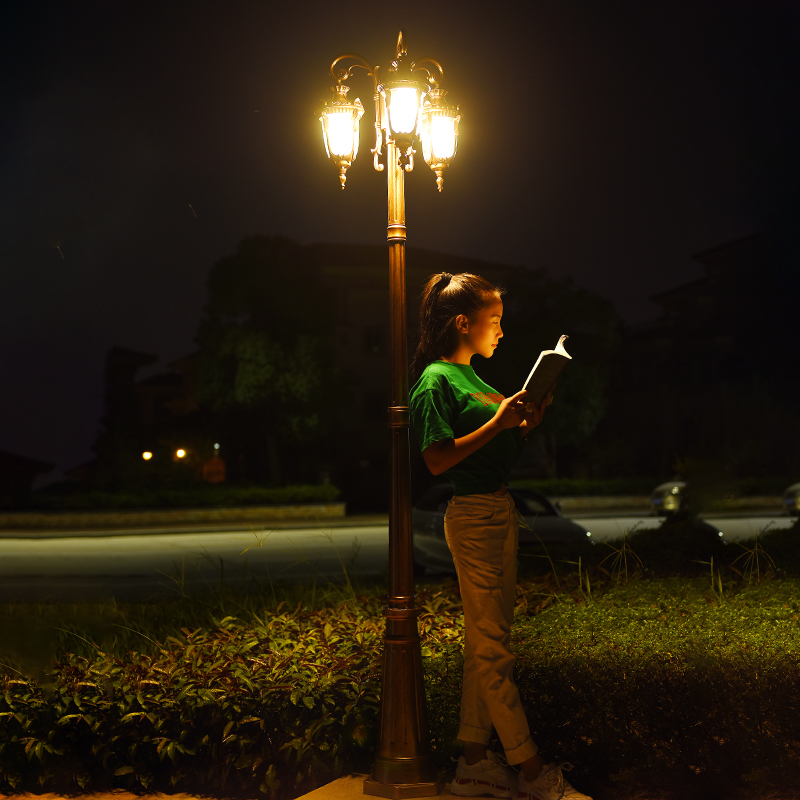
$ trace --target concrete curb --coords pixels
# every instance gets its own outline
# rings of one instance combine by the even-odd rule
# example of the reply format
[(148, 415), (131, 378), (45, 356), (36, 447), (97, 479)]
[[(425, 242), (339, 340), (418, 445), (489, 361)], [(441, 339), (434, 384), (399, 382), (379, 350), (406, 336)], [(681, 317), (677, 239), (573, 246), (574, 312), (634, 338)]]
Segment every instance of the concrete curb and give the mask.
[(45, 530), (50, 529), (77, 530), (157, 526), (165, 525), (249, 523), (260, 525), (276, 521), (318, 520), (323, 521), (345, 518), (346, 503), (320, 503), (276, 506), (250, 506), (227, 508), (158, 509), (48, 512), (32, 511), (0, 513), (0, 530)]

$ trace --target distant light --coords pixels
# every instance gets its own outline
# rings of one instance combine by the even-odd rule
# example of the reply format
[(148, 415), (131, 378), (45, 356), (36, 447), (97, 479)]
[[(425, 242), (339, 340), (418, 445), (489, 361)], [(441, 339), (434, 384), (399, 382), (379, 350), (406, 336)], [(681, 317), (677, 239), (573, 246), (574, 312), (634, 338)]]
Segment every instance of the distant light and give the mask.
[(592, 535), (592, 533), (588, 531), (586, 533), (587, 537), (591, 537)]
[(720, 531), (719, 530), (718, 534), (721, 538), (724, 535), (722, 531)]
[(184, 458), (187, 452), (183, 449), (178, 449), (176, 452), (176, 457), (180, 459)]
[(142, 453), (142, 457), (145, 461), (149, 461), (153, 457), (153, 453), (149, 451), (145, 451)]
[(220, 444), (219, 443), (215, 443), (214, 445), (214, 449), (217, 450), (221, 449), (220, 448)]

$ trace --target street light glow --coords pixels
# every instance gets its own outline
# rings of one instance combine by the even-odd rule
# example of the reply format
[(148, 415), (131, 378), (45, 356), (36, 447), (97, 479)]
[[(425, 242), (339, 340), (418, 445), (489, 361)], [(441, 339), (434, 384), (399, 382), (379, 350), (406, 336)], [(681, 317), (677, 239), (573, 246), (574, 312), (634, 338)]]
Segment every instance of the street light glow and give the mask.
[(153, 455), (153, 453), (149, 451), (143, 451), (142, 456), (143, 460), (148, 461), (152, 459)]
[(186, 451), (183, 449), (179, 449), (177, 450), (176, 451), (176, 456), (179, 460), (180, 459), (184, 458), (186, 455)]
[(326, 141), (329, 154), (333, 156), (350, 160), (355, 160), (358, 150), (359, 139), (357, 121), (356, 115), (348, 108), (332, 108), (326, 112)]
[(346, 97), (350, 88), (340, 82), (332, 91), (332, 98), (321, 106), (319, 119), (322, 126), (324, 144), (329, 158), (339, 169), (341, 186), (344, 190), (346, 179), (346, 170), (357, 157), (359, 142), (359, 121), (364, 112), (364, 107), (358, 98), (351, 104)]
[(430, 141), (431, 139), (431, 155), (439, 159), (449, 159), (454, 155), (456, 147), (456, 137), (454, 119), (450, 117), (436, 116), (431, 119)]
[(458, 109), (447, 105), (445, 99), (447, 92), (439, 88), (431, 88), (421, 111), (420, 136), (424, 160), (437, 176), (437, 190), (442, 191), (444, 169), (449, 165), (456, 153), (459, 116)]
[(401, 85), (392, 87), (386, 86), (384, 93), (389, 119), (389, 127), (393, 134), (411, 134), (416, 133), (419, 108), (419, 101), (418, 96), (420, 89), (416, 86)]
[[(331, 64), (330, 73), (337, 83), (331, 89), (331, 97), (322, 103), (318, 113), (322, 126), (324, 143), (328, 157), (338, 167), (341, 186), (345, 187), (347, 170), (358, 153), (359, 121), (365, 109), (358, 98), (351, 104), (346, 98), (349, 88), (344, 82), (352, 77), (354, 69), (364, 69), (374, 80), (376, 145), (372, 150), (376, 171), (382, 171), (388, 166), (380, 160), (390, 158), (390, 144), (396, 148), (401, 165), (408, 172), (413, 171), (414, 139), (420, 137), (425, 161), (435, 173), (438, 190), (442, 192), (443, 172), (455, 155), (459, 120), (458, 109), (445, 104), (446, 91), (439, 86), (444, 76), (441, 65), (429, 57), (413, 63), (408, 57), (401, 33), (398, 39), (396, 56), (387, 69), (372, 65), (360, 56), (352, 54), (340, 56)], [(342, 68), (342, 62), (350, 64)]]

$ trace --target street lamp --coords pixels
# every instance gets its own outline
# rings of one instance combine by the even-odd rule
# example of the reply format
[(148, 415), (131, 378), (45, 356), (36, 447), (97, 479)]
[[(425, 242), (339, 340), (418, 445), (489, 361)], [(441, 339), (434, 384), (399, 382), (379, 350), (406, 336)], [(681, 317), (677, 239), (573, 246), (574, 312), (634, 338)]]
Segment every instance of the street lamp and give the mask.
[[(358, 153), (359, 139), (359, 121), (365, 110), (359, 98), (351, 103), (347, 98), (349, 87), (343, 83), (352, 77), (354, 68), (363, 68), (373, 78), (374, 90), (376, 144), (372, 151), (376, 171), (384, 171), (384, 164), (380, 162), (385, 143), (387, 163), (393, 146), (397, 151), (400, 164), (407, 171), (413, 171), (413, 141), (418, 137), (422, 145), (424, 159), (437, 176), (437, 187), (441, 193), (443, 185), (442, 173), (455, 155), (460, 116), (457, 108), (447, 105), (446, 92), (440, 85), (444, 73), (438, 61), (428, 58), (415, 62), (409, 62), (401, 33), (398, 38), (396, 58), (388, 68), (385, 79), (380, 67), (374, 67), (361, 57), (348, 53), (335, 59), (329, 70), (337, 83), (331, 90), (331, 97), (323, 103), (319, 111), (324, 143), (329, 158), (338, 168), (342, 190), (346, 182), (346, 172)], [(432, 65), (433, 71), (423, 64)], [(346, 68), (340, 65), (350, 62)], [(424, 77), (415, 74), (424, 73)]]
[(406, 302), (404, 172), (413, 170), (414, 140), (420, 137), (424, 159), (435, 173), (438, 190), (442, 192), (443, 172), (455, 155), (459, 118), (458, 109), (447, 105), (441, 83), (444, 74), (441, 65), (429, 57), (415, 62), (409, 60), (401, 32), (398, 38), (395, 59), (385, 71), (350, 53), (337, 57), (329, 69), (337, 84), (319, 112), (327, 154), (338, 170), (343, 190), (347, 171), (358, 151), (358, 124), (364, 110), (359, 100), (349, 103), (345, 83), (359, 67), (373, 78), (376, 144), (372, 150), (375, 170), (387, 172), (390, 287), (390, 406), (388, 410), (391, 473), (389, 529), (389, 594), (384, 612), (386, 619), (384, 643), (380, 736), (372, 774), (364, 781), (364, 794), (393, 798), (424, 797), (440, 794), (442, 783), (437, 778), (430, 750), (430, 742), (414, 590), (411, 514)]

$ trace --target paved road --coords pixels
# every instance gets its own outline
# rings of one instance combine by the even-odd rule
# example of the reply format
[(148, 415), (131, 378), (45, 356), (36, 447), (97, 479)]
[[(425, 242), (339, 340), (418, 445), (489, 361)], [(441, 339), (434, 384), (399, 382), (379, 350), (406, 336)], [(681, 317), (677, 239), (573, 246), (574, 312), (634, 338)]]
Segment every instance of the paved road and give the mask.
[(388, 529), (385, 525), (369, 526), (304, 529), (293, 528), (256, 533), (243, 529), (225, 531), (129, 532), (124, 535), (104, 535), (26, 539), (0, 539), (0, 601), (42, 599), (47, 596), (88, 599), (112, 594), (119, 599), (133, 599), (144, 595), (175, 596), (183, 588), (189, 592), (221, 584), (236, 587), (253, 581), (286, 580), (311, 582), (343, 576), (343, 569), (362, 576), (379, 575), (388, 569)]
[[(112, 595), (121, 600), (153, 596), (175, 596), (183, 590), (191, 592), (223, 584), (234, 587), (275, 579), (309, 583), (343, 576), (345, 568), (351, 576), (381, 576), (388, 568), (388, 527), (382, 520), (358, 525), (309, 528), (289, 527), (256, 533), (244, 527), (232, 530), (155, 530), (119, 532), (94, 532), (93, 536), (60, 534), (52, 538), (0, 538), (0, 602), (41, 600), (49, 598), (89, 599)], [(787, 517), (717, 517), (706, 520), (723, 532), (728, 542), (751, 537), (769, 525), (772, 529), (791, 526), (795, 520)], [(609, 540), (640, 527), (651, 527), (661, 521), (653, 517), (597, 517), (575, 517), (592, 532), (595, 542)]]

